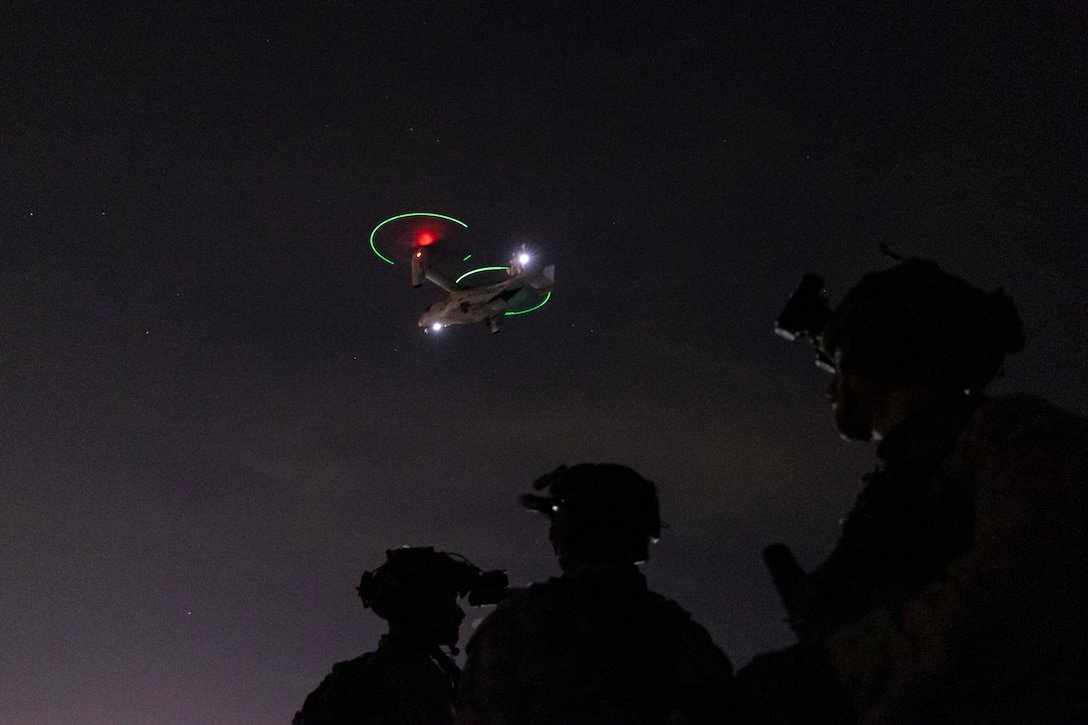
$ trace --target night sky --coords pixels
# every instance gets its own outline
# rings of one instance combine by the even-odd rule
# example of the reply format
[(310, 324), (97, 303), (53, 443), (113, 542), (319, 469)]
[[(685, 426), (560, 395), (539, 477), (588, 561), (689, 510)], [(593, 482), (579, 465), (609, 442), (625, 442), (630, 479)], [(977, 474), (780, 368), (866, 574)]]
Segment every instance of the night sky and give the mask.
[[(285, 723), (335, 662), (372, 649), (385, 624), (361, 607), (353, 588), (393, 545), (436, 545), (525, 583), (556, 573), (543, 520), (517, 508), (532, 479), (561, 463), (616, 461), (657, 481), (667, 529), (644, 569), (652, 586), (692, 611), (736, 664), (793, 641), (759, 556), (764, 543), (786, 541), (808, 567), (825, 557), (874, 455), (870, 446), (844, 444), (833, 431), (812, 351), (774, 336), (772, 322), (804, 271), (821, 271), (835, 300), (865, 271), (886, 267), (877, 245), (927, 258), (987, 289), (1002, 286), (1019, 304), (1028, 343), (993, 390), (1036, 392), (1080, 413), (1088, 412), (1085, 13), (1083, 3), (670, 2), (666, 3), (317, 2), (185, 3), (172, 9), (109, 10), (103, 3), (11, 2), (0, 13), (0, 723)], [(440, 291), (410, 288), (407, 268), (386, 266), (368, 250), (369, 231), (387, 216), (429, 210), (466, 220), (470, 235), (501, 251), (526, 242), (557, 266), (553, 300), (493, 335), (482, 324), (424, 336), (415, 319)]]

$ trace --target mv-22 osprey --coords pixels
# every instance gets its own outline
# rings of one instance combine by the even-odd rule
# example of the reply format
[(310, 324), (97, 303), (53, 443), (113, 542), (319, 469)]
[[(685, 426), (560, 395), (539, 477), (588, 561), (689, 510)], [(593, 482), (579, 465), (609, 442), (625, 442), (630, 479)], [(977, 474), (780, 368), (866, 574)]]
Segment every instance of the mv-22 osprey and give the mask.
[(550, 296), (554, 280), (554, 264), (541, 269), (523, 245), (511, 258), (506, 268), (506, 278), (501, 281), (477, 287), (471, 287), (460, 284), (464, 279), (476, 273), (501, 271), (503, 267), (487, 267), (471, 271), (452, 282), (429, 267), (427, 246), (418, 246), (411, 256), (411, 279), (413, 287), (420, 287), (426, 279), (449, 293), (446, 298), (429, 306), (419, 319), (418, 324), (425, 332), (438, 331), (451, 325), (486, 322), (493, 333), (498, 331), (506, 317), (531, 311), (543, 305)]

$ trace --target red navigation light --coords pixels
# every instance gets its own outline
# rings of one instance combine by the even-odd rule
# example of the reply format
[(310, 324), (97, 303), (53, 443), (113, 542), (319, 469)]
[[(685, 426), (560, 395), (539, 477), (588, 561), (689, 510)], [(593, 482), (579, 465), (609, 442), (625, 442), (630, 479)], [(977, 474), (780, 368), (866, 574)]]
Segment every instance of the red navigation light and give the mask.
[(420, 258), (422, 255), (422, 250), (418, 250), (415, 254), (416, 259), (417, 258)]

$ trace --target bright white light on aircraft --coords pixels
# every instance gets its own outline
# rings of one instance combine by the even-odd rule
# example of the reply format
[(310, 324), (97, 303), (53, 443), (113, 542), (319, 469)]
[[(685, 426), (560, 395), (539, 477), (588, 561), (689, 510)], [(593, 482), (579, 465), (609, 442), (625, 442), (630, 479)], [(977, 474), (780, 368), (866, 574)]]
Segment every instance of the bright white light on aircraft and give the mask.
[(526, 253), (521, 253), (518, 257), (519, 263), (523, 265), (527, 264), (530, 260), (530, 255)]
[(444, 326), (440, 323), (436, 322), (431, 324), (431, 329), (434, 331), (440, 331), (443, 327)]

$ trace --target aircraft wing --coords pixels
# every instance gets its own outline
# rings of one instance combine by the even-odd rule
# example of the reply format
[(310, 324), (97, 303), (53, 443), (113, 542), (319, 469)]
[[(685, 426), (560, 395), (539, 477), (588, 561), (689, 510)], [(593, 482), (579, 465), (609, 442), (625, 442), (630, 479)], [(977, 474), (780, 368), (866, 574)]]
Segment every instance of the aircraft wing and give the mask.
[(521, 293), (524, 288), (520, 286), (503, 289), (493, 296), (492, 296), (490, 301), (502, 300), (505, 303), (509, 303), (512, 298)]
[(425, 278), (429, 281), (441, 288), (447, 292), (451, 292), (464, 288), (449, 280), (433, 270), (428, 268), (425, 273)]

